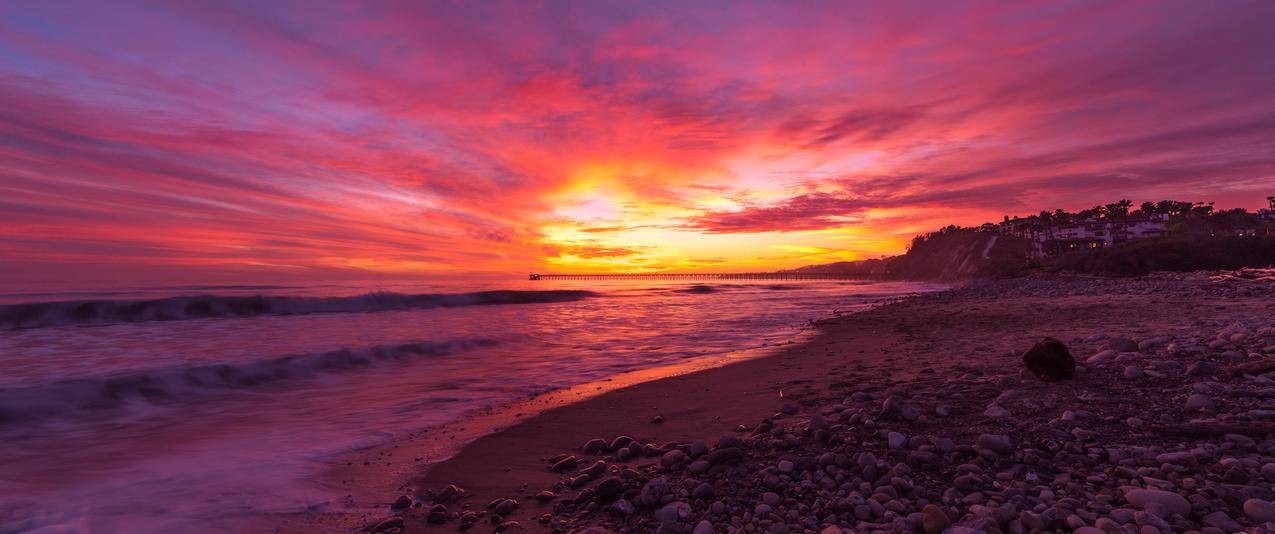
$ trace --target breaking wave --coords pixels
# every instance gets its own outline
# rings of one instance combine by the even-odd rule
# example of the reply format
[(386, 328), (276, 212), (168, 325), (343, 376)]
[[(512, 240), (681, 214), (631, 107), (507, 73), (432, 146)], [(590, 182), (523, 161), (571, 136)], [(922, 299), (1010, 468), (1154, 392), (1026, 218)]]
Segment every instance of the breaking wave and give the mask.
[(223, 296), (207, 295), (185, 296), (148, 300), (84, 300), (0, 305), (0, 329), (10, 329), (85, 324), (99, 324), (268, 315), (294, 315), (318, 313), (348, 313), (484, 305), (542, 303), (573, 301), (596, 296), (592, 291), (574, 290), (518, 291), (504, 290), (454, 294), (406, 294), (383, 292), (343, 297), (256, 296)]
[(240, 363), (179, 366), (153, 370), (129, 372), (99, 377), (62, 381), (34, 387), (0, 390), (0, 427), (26, 421), (37, 421), (80, 413), (105, 411), (136, 402), (159, 404), (189, 401), (211, 393), (250, 388), (301, 378), (367, 368), (385, 364), (446, 355), (476, 348), (495, 346), (499, 343), (491, 338), (439, 342), (421, 342), (295, 355)]
[(696, 285), (686, 288), (672, 290), (675, 291), (673, 292), (695, 294), (705, 294), (718, 292), (720, 290), (712, 286), (700, 284), (702, 285)]

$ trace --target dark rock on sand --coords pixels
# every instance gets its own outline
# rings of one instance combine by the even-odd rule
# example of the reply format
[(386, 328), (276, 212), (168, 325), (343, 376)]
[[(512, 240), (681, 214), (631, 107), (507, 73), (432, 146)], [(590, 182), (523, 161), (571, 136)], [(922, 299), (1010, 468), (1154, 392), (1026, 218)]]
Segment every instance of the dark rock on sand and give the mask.
[(1066, 345), (1056, 339), (1047, 337), (1023, 354), (1023, 363), (1028, 370), (1041, 379), (1047, 381), (1054, 381), (1074, 378), (1075, 370), (1075, 361)]
[(446, 523), (450, 518), (448, 510), (446, 506), (442, 504), (436, 504), (428, 511), (426, 518), (427, 522), (431, 524), (439, 524)]
[(595, 489), (595, 497), (597, 501), (604, 504), (609, 503), (617, 499), (624, 492), (624, 484), (619, 478), (613, 477), (608, 477), (599, 482)]
[(554, 472), (565, 472), (576, 468), (579, 462), (575, 456), (569, 456), (556, 462), (550, 469)]
[(465, 490), (454, 485), (448, 485), (435, 496), (433, 500), (435, 503), (442, 504), (447, 504), (459, 498), (463, 497)]
[(582, 452), (586, 454), (597, 454), (607, 450), (607, 442), (603, 439), (599, 438), (595, 438), (586, 443), (582, 448)]
[(412, 504), (412, 499), (408, 496), (404, 495), (401, 496), (395, 501), (390, 506), (391, 510), (401, 510), (409, 508)]
[(511, 499), (504, 499), (497, 502), (493, 508), (494, 513), (500, 516), (509, 516), (514, 510), (518, 508), (518, 501)]
[(368, 529), (370, 532), (375, 533), (385, 532), (396, 529), (402, 529), (404, 526), (404, 520), (400, 517), (391, 517), (377, 523)]

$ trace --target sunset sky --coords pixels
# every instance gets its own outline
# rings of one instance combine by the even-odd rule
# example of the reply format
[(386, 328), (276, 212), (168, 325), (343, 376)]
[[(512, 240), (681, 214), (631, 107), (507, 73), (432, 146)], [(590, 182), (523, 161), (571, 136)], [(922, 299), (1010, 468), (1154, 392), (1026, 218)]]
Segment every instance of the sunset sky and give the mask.
[(1275, 186), (1275, 1), (818, 3), (624, 2), (76, 2), (56, 0), (0, 3), (0, 276), (13, 282), (52, 279), (268, 279), (555, 271), (755, 271), (900, 253), (911, 235), (951, 223), (972, 224), (1054, 208), (1079, 209), (1121, 198), (1207, 200), (1224, 207), (1259, 208)]

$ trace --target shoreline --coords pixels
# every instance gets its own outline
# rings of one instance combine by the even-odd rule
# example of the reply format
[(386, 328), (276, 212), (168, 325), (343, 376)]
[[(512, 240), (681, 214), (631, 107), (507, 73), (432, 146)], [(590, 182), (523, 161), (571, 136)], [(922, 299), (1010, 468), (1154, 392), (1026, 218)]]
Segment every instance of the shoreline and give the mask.
[[(1124, 364), (1140, 362), (1139, 377), (1122, 380), (1112, 361), (1091, 361), (1111, 339), (1186, 340), (1227, 321), (1260, 321), (1275, 311), (1270, 285), (1210, 283), (1206, 275), (1194, 274), (1118, 280), (1050, 277), (981, 283), (909, 299), (822, 322), (814, 337), (762, 357), (612, 389), (588, 399), (559, 406), (477, 438), (448, 459), (431, 465), (401, 488), (386, 488), (380, 514), (371, 506), (366, 517), (308, 514), (275, 525), (278, 530), (455, 530), (582, 531), (591, 524), (608, 531), (712, 532), (732, 528), (772, 531), (846, 529), (929, 530), (923, 519), (965, 524), (1008, 508), (1002, 496), (951, 499), (953, 466), (925, 466), (931, 455), (957, 456), (983, 448), (936, 449), (934, 443), (972, 443), (992, 434), (1023, 443), (1044, 439), (1080, 447), (1100, 436), (1111, 436), (1108, 445), (1172, 448), (1187, 442), (1142, 430), (1116, 414), (1096, 415), (1103, 405), (1131, 413), (1146, 413), (1152, 425), (1192, 419), (1182, 408), (1152, 403), (1147, 377), (1192, 382), (1161, 343), (1110, 356)], [(776, 482), (752, 469), (808, 448), (828, 447), (828, 442), (808, 443), (813, 426), (840, 428), (857, 452), (875, 451), (883, 458), (906, 456), (902, 471), (911, 470), (909, 494), (877, 503), (883, 511), (861, 504), (813, 518), (795, 512), (803, 503), (796, 488), (780, 484), (781, 493), (721, 484), (749, 472), (762, 487)], [(1081, 364), (1076, 380), (1045, 384), (1022, 374), (1018, 353), (1050, 334), (1065, 341)], [(992, 522), (1012, 531), (1044, 518), (1071, 529), (1095, 523), (1094, 511), (1044, 515), (1039, 501)], [(721, 441), (746, 443), (739, 467), (713, 466), (711, 471), (695, 470), (691, 460)], [(1237, 503), (1202, 505), (1216, 523), (1234, 526), (1253, 522)], [(1199, 527), (1203, 514), (1192, 510), (1158, 519), (1165, 525)], [(647, 445), (618, 456), (605, 445), (621, 435)], [(644, 493), (657, 478), (671, 484), (671, 492), (649, 503)], [(575, 468), (553, 472), (549, 461), (567, 455), (579, 458)], [(1237, 357), (1209, 349), (1204, 353), (1215, 368)], [(731, 498), (690, 494), (710, 483)], [(893, 401), (913, 412), (911, 419), (888, 416)], [(1249, 492), (1260, 497), (1275, 497), (1268, 483)], [(404, 509), (390, 507), (399, 494), (412, 504)], [(1021, 469), (997, 475), (1005, 482), (1023, 474)], [(386, 484), (384, 476), (363, 478), (367, 485)], [(1240, 359), (1262, 359), (1263, 346)], [(450, 484), (465, 490), (461, 497), (448, 495)], [(594, 496), (604, 478), (608, 497)], [(1119, 491), (1104, 502), (1121, 502)], [(1069, 489), (1050, 489), (1050, 498)], [(894, 433), (907, 443), (897, 448)], [(1153, 356), (1164, 361), (1138, 361)]]
[[(316, 529), (332, 532), (364, 531), (382, 521), (387, 508), (402, 495), (409, 494), (442, 464), (447, 464), (482, 440), (511, 431), (519, 425), (530, 424), (556, 411), (576, 405), (602, 401), (598, 398), (646, 384), (706, 373), (759, 360), (775, 358), (793, 351), (801, 352), (827, 334), (828, 324), (862, 312), (853, 312), (814, 320), (794, 334), (792, 339), (767, 346), (736, 350), (704, 358), (649, 368), (626, 371), (606, 378), (507, 402), (471, 413), (461, 419), (414, 432), (381, 444), (344, 453), (330, 460), (318, 478), (318, 486), (341, 499), (313, 505), (298, 513), (274, 513), (242, 522), (232, 522), (227, 526), (277, 532), (312, 532)], [(891, 304), (926, 293), (883, 298), (873, 303), (874, 308)], [(493, 494), (509, 488), (495, 487), (485, 491)]]

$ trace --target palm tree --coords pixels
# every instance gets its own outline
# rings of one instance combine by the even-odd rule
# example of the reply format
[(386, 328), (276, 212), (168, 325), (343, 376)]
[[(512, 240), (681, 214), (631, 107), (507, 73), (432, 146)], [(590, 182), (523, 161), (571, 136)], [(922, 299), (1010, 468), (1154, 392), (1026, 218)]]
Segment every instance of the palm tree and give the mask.
[(1269, 196), (1265, 198), (1269, 201), (1268, 202), (1271, 210), (1275, 210), (1275, 196)]

